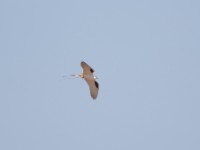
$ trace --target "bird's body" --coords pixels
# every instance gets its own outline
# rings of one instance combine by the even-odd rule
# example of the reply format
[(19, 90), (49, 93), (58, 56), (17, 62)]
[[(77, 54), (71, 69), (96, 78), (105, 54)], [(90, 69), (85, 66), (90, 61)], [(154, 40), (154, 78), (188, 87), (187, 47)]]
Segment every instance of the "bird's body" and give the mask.
[(96, 76), (90, 75), (82, 75), (82, 73), (80, 77), (85, 79), (92, 80), (96, 80), (98, 78)]
[(82, 74), (78, 75), (74, 75), (75, 77), (79, 77), (85, 79), (85, 81), (86, 81), (88, 85), (90, 90), (90, 94), (93, 99), (96, 99), (98, 94), (99, 86), (98, 82), (96, 81), (97, 77), (93, 75), (94, 71), (95, 70), (91, 68), (88, 64), (83, 61), (82, 60), (81, 64), (80, 64), (83, 70)]

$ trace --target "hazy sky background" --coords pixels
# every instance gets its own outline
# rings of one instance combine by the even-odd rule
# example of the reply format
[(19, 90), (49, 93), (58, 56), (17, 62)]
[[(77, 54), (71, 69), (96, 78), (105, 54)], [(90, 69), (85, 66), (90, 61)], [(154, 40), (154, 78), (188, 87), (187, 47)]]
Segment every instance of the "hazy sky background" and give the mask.
[[(22, 0), (0, 0), (0, 108), (0, 150), (7, 150), (200, 150), (200, 0), (169, 0), (165, 1), (155, 0), (118, 1), (114, 0), (103, 0), (99, 1), (85, 0), (70, 1), (66, 0), (36, 0), (32, 1)], [(97, 100), (93, 101), (90, 96), (88, 87), (85, 81), (81, 79), (71, 80), (62, 78), (62, 76), (82, 72), (80, 64), (83, 59), (94, 68), (96, 74), (99, 78), (100, 90)]]

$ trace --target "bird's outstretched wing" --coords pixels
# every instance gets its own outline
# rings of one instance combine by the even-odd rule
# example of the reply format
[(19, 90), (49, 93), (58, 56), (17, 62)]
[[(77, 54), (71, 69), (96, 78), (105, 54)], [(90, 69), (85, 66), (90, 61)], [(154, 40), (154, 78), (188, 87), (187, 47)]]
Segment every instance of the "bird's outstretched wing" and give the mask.
[(87, 79), (85, 79), (88, 84), (90, 90), (90, 94), (93, 99), (96, 99), (98, 94), (99, 89), (99, 85), (97, 81), (89, 79), (85, 78)]
[(83, 61), (81, 62), (81, 66), (83, 69), (83, 75), (93, 75), (94, 69), (89, 66), (88, 64)]

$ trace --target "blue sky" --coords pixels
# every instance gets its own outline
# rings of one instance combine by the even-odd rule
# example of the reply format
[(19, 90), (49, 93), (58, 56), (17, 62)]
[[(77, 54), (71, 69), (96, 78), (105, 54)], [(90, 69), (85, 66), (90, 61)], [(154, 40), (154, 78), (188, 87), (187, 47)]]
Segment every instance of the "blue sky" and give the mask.
[[(125, 150), (178, 150), (200, 150), (200, 121), (199, 117), (200, 95), (200, 27), (200, 2), (196, 0), (140, 1), (103, 1), (68, 1), (64, 0), (52, 1), (43, 0), (27, 1), (23, 0), (11, 1), (1, 0), (0, 5), (0, 16), (1, 20), (0, 29), (0, 66), (1, 70), (0, 81), (0, 149), (5, 150), (81, 150)], [(90, 96), (88, 87), (85, 81), (81, 79), (71, 80), (66, 79), (61, 76), (82, 72), (80, 64), (83, 59), (94, 68), (96, 74), (99, 78), (100, 90), (97, 100), (93, 101)]]

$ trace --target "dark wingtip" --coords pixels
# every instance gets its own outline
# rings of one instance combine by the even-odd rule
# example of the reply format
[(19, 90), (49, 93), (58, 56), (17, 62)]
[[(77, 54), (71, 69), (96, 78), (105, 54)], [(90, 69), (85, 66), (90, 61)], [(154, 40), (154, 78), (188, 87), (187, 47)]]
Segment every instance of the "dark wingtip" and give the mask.
[(90, 71), (92, 73), (95, 71), (91, 68)]
[(85, 63), (84, 61), (81, 61), (80, 65), (81, 63), (81, 65)]
[(98, 82), (95, 81), (95, 84), (96, 88), (99, 88), (99, 86)]
[(97, 96), (96, 97), (92, 97), (93, 100), (96, 100)]

